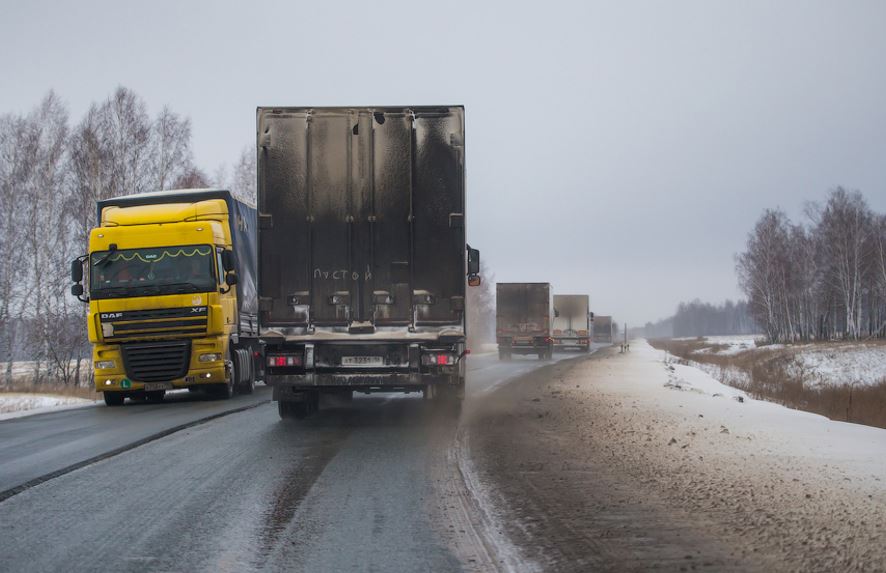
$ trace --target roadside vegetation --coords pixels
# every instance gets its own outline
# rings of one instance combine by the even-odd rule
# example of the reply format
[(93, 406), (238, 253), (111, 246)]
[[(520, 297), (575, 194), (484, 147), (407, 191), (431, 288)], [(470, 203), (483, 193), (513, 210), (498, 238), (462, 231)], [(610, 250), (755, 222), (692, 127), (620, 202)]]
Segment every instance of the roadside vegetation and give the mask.
[[(742, 390), (754, 398), (776, 402), (788, 407), (820, 414), (832, 419), (886, 428), (886, 377), (882, 374), (886, 366), (886, 341), (867, 341), (859, 343), (831, 342), (790, 345), (757, 345), (750, 336), (745, 339), (749, 342), (740, 345), (718, 341), (717, 337), (706, 338), (701, 337), (694, 339), (650, 339), (651, 345), (672, 355), (675, 362), (700, 368), (722, 382)], [(858, 356), (868, 357), (859, 370), (853, 371), (842, 366), (848, 361), (856, 361)]]

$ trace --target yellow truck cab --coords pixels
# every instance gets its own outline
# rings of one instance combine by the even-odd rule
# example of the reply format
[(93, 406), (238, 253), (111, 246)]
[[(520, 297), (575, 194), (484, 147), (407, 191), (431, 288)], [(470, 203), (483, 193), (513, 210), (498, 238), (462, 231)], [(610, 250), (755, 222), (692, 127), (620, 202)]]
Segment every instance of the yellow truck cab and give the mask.
[(97, 203), (99, 226), (89, 232), (88, 254), (72, 262), (72, 294), (89, 304), (87, 322), (89, 339), (92, 344), (96, 387), (109, 406), (123, 405), (125, 398), (160, 401), (168, 389), (206, 390), (219, 398), (230, 398), (236, 391), (251, 392), (264, 364), (258, 339), (256, 273), (256, 211), (223, 190), (201, 189), (157, 192), (109, 199)]

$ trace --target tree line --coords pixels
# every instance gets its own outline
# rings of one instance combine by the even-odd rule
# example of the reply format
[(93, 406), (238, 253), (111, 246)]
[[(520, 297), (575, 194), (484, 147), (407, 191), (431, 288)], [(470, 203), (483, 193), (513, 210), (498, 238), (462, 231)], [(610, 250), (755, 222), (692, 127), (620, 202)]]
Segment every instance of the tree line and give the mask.
[(66, 104), (51, 90), (36, 107), (26, 114), (0, 114), (0, 361), (6, 361), (1, 381), (8, 385), (12, 383), (14, 360), (31, 361), (31, 379), (38, 384), (45, 376), (68, 383), (79, 383), (83, 375), (81, 364), (89, 354), (85, 325), (85, 307), (68, 295), (70, 261), (85, 252), (88, 232), (96, 223), (96, 201), (117, 196), (166, 189), (216, 186), (229, 188), (236, 196), (255, 204), (255, 152), (248, 145), (230, 169), (223, 166), (210, 177), (193, 163), (190, 119), (164, 107), (152, 117), (143, 99), (126, 87), (118, 87), (109, 97), (93, 103), (78, 122), (73, 124)]
[(804, 220), (796, 224), (780, 209), (766, 209), (748, 236), (745, 250), (736, 256), (736, 267), (740, 285), (746, 294), (752, 316), (771, 342), (788, 342), (818, 340), (854, 340), (886, 336), (886, 215), (873, 212), (861, 192), (840, 187), (831, 191), (823, 204), (812, 203), (806, 208)]
[(728, 299), (720, 304), (712, 304), (695, 299), (690, 302), (680, 302), (674, 315), (653, 323), (648, 321), (639, 334), (649, 338), (692, 337), (706, 336), (754, 334), (758, 331), (750, 312), (748, 303), (742, 300), (735, 302)]

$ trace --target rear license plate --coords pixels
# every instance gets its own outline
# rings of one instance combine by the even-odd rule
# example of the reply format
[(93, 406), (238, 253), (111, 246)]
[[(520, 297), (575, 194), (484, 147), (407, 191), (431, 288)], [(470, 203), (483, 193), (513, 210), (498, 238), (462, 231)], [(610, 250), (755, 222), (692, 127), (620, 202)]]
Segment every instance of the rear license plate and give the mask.
[(165, 382), (161, 382), (157, 383), (144, 383), (144, 391), (172, 390), (172, 384)]
[(343, 356), (341, 360), (341, 366), (384, 366), (384, 358), (380, 356)]

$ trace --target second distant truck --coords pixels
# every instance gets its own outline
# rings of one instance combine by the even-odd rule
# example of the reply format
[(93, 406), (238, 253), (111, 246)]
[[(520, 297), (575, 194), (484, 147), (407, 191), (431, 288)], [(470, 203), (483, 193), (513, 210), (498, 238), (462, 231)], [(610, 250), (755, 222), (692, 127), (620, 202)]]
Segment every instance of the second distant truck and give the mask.
[(553, 354), (552, 321), (554, 314), (552, 289), (550, 283), (496, 283), (496, 333), (500, 360), (509, 360), (513, 354), (535, 354), (540, 359), (551, 359)]

